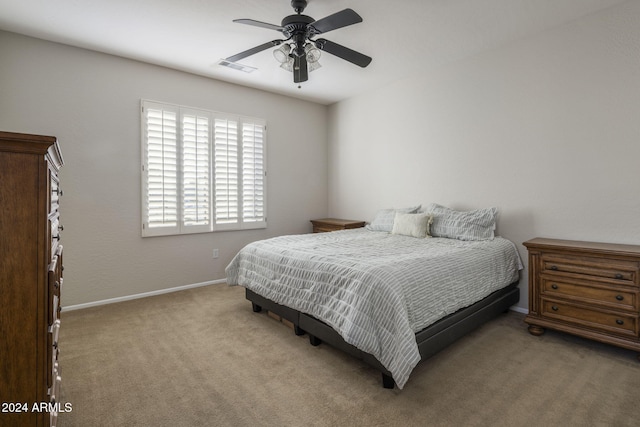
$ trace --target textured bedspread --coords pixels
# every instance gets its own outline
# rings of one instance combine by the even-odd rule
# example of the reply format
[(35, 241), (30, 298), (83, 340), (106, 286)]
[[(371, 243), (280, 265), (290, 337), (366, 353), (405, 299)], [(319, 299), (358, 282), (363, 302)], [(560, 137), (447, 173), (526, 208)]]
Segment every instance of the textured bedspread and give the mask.
[(482, 241), (464, 241), (442, 238), (422, 239), (368, 230), (363, 228), (326, 233), (283, 236), (251, 243), (239, 252), (226, 269), (228, 285), (241, 285), (269, 299), (308, 314), (328, 324), (348, 342), (361, 350), (374, 355), (392, 375), (398, 387), (402, 388), (420, 358), (414, 334), (443, 317), (471, 304), (518, 279), (518, 270), (522, 268), (519, 256), (512, 242), (501, 238)]

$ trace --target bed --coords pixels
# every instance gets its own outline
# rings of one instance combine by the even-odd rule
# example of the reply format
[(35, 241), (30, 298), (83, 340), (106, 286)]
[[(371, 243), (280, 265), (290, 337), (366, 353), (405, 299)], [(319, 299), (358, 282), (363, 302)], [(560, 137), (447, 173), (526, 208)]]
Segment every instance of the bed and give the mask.
[(509, 308), (519, 300), (518, 280), (522, 265), (514, 244), (507, 239), (494, 237), (478, 240), (465, 240), (443, 237), (418, 238), (369, 227), (326, 233), (283, 236), (250, 243), (237, 254), (226, 269), (228, 285), (242, 285), (254, 311), (268, 310), (293, 323), (297, 335), (308, 333), (312, 346), (325, 342), (358, 357), (382, 372), (382, 383), (385, 388), (404, 387), (414, 367), (420, 362)]

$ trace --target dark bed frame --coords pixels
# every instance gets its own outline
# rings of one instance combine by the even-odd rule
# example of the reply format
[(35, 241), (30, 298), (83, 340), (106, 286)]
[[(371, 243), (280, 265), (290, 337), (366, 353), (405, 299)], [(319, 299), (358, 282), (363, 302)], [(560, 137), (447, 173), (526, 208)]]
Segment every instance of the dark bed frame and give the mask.
[[(519, 295), (518, 280), (510, 285), (493, 293), (476, 303), (447, 316), (417, 333), (416, 338), (422, 361), (432, 356), (455, 341), (474, 330), (486, 322), (507, 311), (513, 305), (519, 301)], [(296, 335), (308, 334), (311, 345), (316, 346), (324, 342), (362, 360), (382, 373), (382, 383), (384, 388), (393, 389), (395, 384), (390, 372), (371, 354), (364, 352), (349, 344), (331, 327), (315, 318), (306, 314), (274, 302), (246, 288), (246, 298), (252, 302), (253, 312), (260, 312), (263, 308), (291, 322), (294, 326), (294, 331)]]

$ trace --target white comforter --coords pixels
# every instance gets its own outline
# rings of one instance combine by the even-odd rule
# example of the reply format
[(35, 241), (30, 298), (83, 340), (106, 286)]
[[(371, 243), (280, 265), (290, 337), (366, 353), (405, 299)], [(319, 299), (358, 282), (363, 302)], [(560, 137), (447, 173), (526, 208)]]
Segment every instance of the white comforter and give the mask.
[(226, 269), (228, 285), (241, 285), (271, 300), (308, 314), (328, 324), (348, 342), (363, 351), (374, 355), (392, 375), (398, 387), (402, 388), (420, 357), (414, 334), (441, 318), (473, 303), (517, 280), (522, 265), (514, 244), (504, 238), (482, 241), (464, 241), (442, 238), (422, 239), (369, 230), (363, 228), (327, 233), (283, 236), (250, 243), (238, 253)]

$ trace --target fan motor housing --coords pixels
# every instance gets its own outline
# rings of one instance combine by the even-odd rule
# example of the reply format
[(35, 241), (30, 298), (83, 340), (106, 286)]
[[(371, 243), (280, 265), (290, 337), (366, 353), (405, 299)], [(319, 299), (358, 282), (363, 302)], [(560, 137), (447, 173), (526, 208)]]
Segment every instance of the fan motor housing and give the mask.
[(282, 32), (287, 38), (300, 33), (305, 33), (310, 29), (309, 25), (316, 21), (309, 16), (303, 15), (291, 15), (283, 18), (281, 25), (283, 28)]
[(285, 16), (280, 25), (284, 28), (291, 27), (303, 29), (306, 29), (307, 25), (312, 24), (317, 21), (310, 16), (304, 15), (288, 15), (290, 16)]

